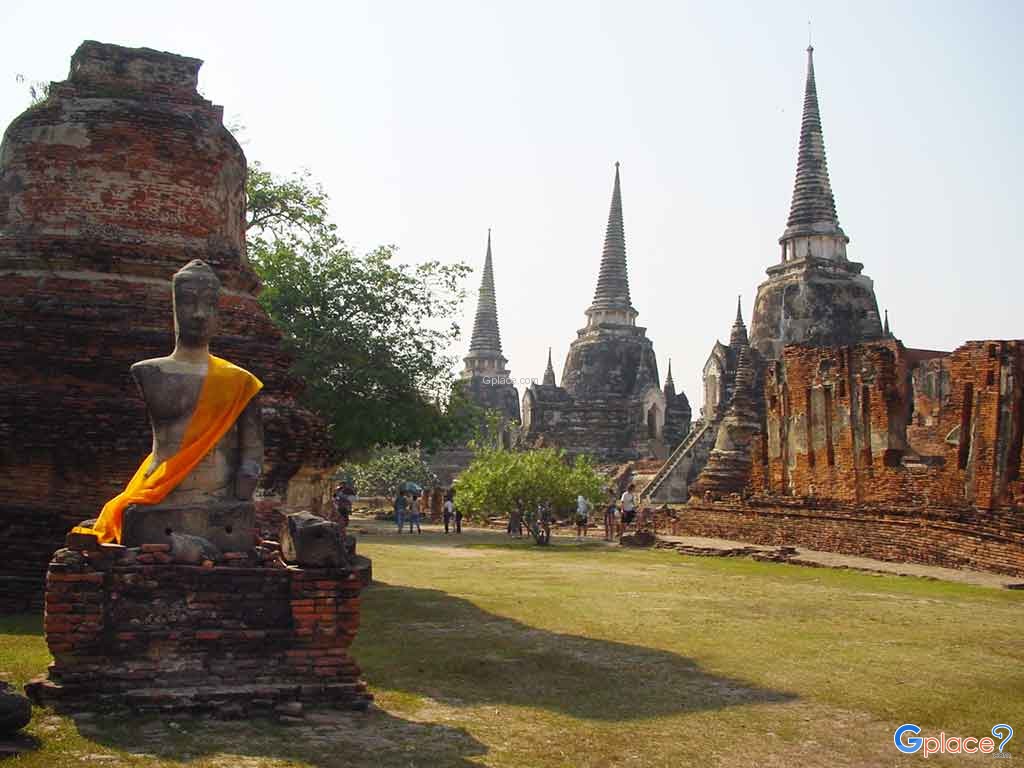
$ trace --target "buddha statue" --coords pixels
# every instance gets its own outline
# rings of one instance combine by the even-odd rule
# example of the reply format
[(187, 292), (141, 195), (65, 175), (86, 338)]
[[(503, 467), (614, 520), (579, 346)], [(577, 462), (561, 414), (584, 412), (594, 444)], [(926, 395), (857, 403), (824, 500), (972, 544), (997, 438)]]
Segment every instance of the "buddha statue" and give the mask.
[[(220, 283), (212, 269), (201, 260), (193, 260), (174, 275), (172, 281), (175, 334), (175, 347), (171, 355), (141, 361), (132, 365), (131, 373), (146, 404), (153, 435), (152, 455), (146, 470), (147, 477), (162, 463), (179, 452), (208, 371), (210, 358), (209, 343), (216, 330)], [(227, 499), (251, 500), (262, 469), (263, 441), (260, 408), (254, 398), (246, 406), (236, 421), (210, 451), (161, 503), (167, 505)]]
[(263, 385), (249, 372), (209, 353), (209, 342), (216, 330), (220, 283), (212, 269), (202, 260), (193, 260), (172, 276), (175, 346), (171, 355), (136, 362), (130, 370), (145, 403), (152, 429), (152, 453), (146, 457), (123, 493), (108, 502), (94, 525), (76, 528), (75, 532), (96, 534), (100, 541), (128, 544), (159, 543), (174, 532), (205, 537), (223, 549), (245, 549), (253, 543), (254, 513), (251, 499), (261, 472), (263, 449), (262, 427), (259, 404), (254, 397)]

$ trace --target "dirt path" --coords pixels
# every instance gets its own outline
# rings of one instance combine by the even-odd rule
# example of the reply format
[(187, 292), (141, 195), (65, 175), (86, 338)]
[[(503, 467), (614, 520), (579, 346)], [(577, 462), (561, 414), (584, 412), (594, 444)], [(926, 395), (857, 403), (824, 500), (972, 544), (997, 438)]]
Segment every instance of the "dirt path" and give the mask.
[[(925, 578), (995, 588), (1003, 588), (1023, 582), (1020, 578), (968, 569), (957, 569), (908, 563), (889, 562), (863, 557), (796, 547), (796, 559), (824, 567)], [(659, 541), (703, 549), (726, 551), (744, 548), (766, 553), (778, 550), (775, 546), (754, 544), (733, 540), (704, 537), (659, 535)], [(393, 523), (355, 515), (352, 520), (353, 532), (368, 535), (397, 535)], [(441, 546), (453, 546), (459, 543), (460, 537), (454, 534), (444, 535), (442, 525), (424, 524), (422, 536), (439, 537)], [(466, 536), (505, 536), (504, 531), (463, 525)], [(617, 542), (604, 542), (601, 531), (592, 528), (589, 535), (580, 544), (617, 546)], [(560, 544), (576, 543), (575, 530), (553, 531)]]

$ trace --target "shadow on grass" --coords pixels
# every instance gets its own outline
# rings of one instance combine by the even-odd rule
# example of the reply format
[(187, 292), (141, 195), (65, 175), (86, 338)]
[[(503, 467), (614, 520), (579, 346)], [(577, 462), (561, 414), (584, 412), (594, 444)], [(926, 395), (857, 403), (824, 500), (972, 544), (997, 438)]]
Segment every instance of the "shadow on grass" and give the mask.
[(38, 750), (41, 745), (40, 739), (32, 735), (23, 733), (17, 733), (12, 736), (0, 737), (0, 763), (7, 758), (11, 758)]
[(326, 709), (314, 710), (301, 722), (286, 725), (267, 719), (232, 721), (171, 715), (141, 718), (77, 718), (75, 723), (81, 736), (96, 744), (135, 755), (183, 765), (213, 757), (218, 765), (235, 765), (235, 758), (242, 758), (246, 765), (258, 758), (324, 768), (356, 768), (360, 766), (469, 768), (481, 764), (475, 759), (487, 754), (488, 748), (463, 729), (431, 723), (406, 720), (376, 708), (364, 713)]
[(42, 635), (43, 629), (43, 620), (42, 611), (8, 615), (0, 617), (0, 635), (25, 636), (31, 635), (36, 636)]
[[(450, 766), (460, 768), (480, 765), (475, 759), (487, 753), (487, 747), (470, 735), (465, 729), (427, 722), (412, 722), (375, 707), (366, 713), (320, 708), (309, 711), (305, 720), (288, 726), (268, 719), (238, 721), (174, 714), (159, 716), (118, 716), (90, 713), (69, 716), (62, 729), (77, 730), (82, 742), (69, 732), (67, 738), (52, 729), (52, 711), (35, 707), (31, 733), (20, 733), (13, 739), (0, 739), (0, 766), (6, 757), (21, 753), (25, 766), (76, 766), (95, 758), (98, 746), (182, 765), (208, 757), (227, 755), (299, 762), (320, 768), (352, 768), (356, 766)], [(41, 620), (37, 614), (0, 617), (0, 635), (34, 636), (33, 645), (43, 646)], [(19, 679), (44, 673), (49, 653), (36, 660), (34, 647), (31, 659), (18, 658)], [(216, 764), (235, 764), (228, 757)], [(18, 653), (11, 650), (10, 663)], [(47, 729), (37, 730), (45, 720)]]
[(657, 649), (542, 630), (485, 611), (468, 601), (437, 590), (402, 587), (377, 582), (363, 596), (362, 625), (354, 652), (371, 686), (428, 697), (453, 706), (487, 705), (540, 708), (578, 718), (605, 721), (629, 720), (761, 703), (780, 703), (795, 700), (794, 694), (761, 688), (746, 682), (706, 673), (691, 659)]

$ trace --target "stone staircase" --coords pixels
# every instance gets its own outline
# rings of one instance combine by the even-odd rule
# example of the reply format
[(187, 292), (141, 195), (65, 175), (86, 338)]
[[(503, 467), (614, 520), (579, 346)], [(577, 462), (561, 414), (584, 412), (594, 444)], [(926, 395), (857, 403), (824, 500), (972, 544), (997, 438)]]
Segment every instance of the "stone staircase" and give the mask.
[(654, 477), (640, 492), (641, 501), (663, 503), (676, 502), (681, 503), (686, 501), (688, 496), (686, 489), (689, 478), (699, 472), (707, 460), (707, 456), (716, 439), (720, 418), (709, 421), (698, 422), (695, 427), (672, 453)]

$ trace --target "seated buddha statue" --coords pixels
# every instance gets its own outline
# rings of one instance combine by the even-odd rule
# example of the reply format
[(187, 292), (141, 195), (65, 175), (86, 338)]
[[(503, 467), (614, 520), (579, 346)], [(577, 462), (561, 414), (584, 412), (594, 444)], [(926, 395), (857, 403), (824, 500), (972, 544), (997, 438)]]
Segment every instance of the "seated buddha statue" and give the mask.
[[(76, 532), (95, 533), (101, 542), (151, 543), (154, 532), (166, 523), (165, 531), (207, 535), (211, 513), (214, 527), (223, 524), (224, 509), (237, 509), (252, 498), (262, 468), (263, 442), (260, 409), (255, 397), (263, 384), (249, 372), (209, 353), (209, 342), (216, 330), (220, 283), (214, 271), (203, 261), (193, 260), (172, 276), (175, 345), (171, 355), (136, 362), (130, 370), (145, 403), (152, 429), (152, 451), (144, 460), (124, 491), (106, 504), (92, 528), (75, 528)], [(125, 522), (126, 514), (143, 523), (134, 538), (149, 537), (149, 541), (121, 541), (126, 528), (139, 529)], [(232, 533), (230, 522), (225, 531)]]

